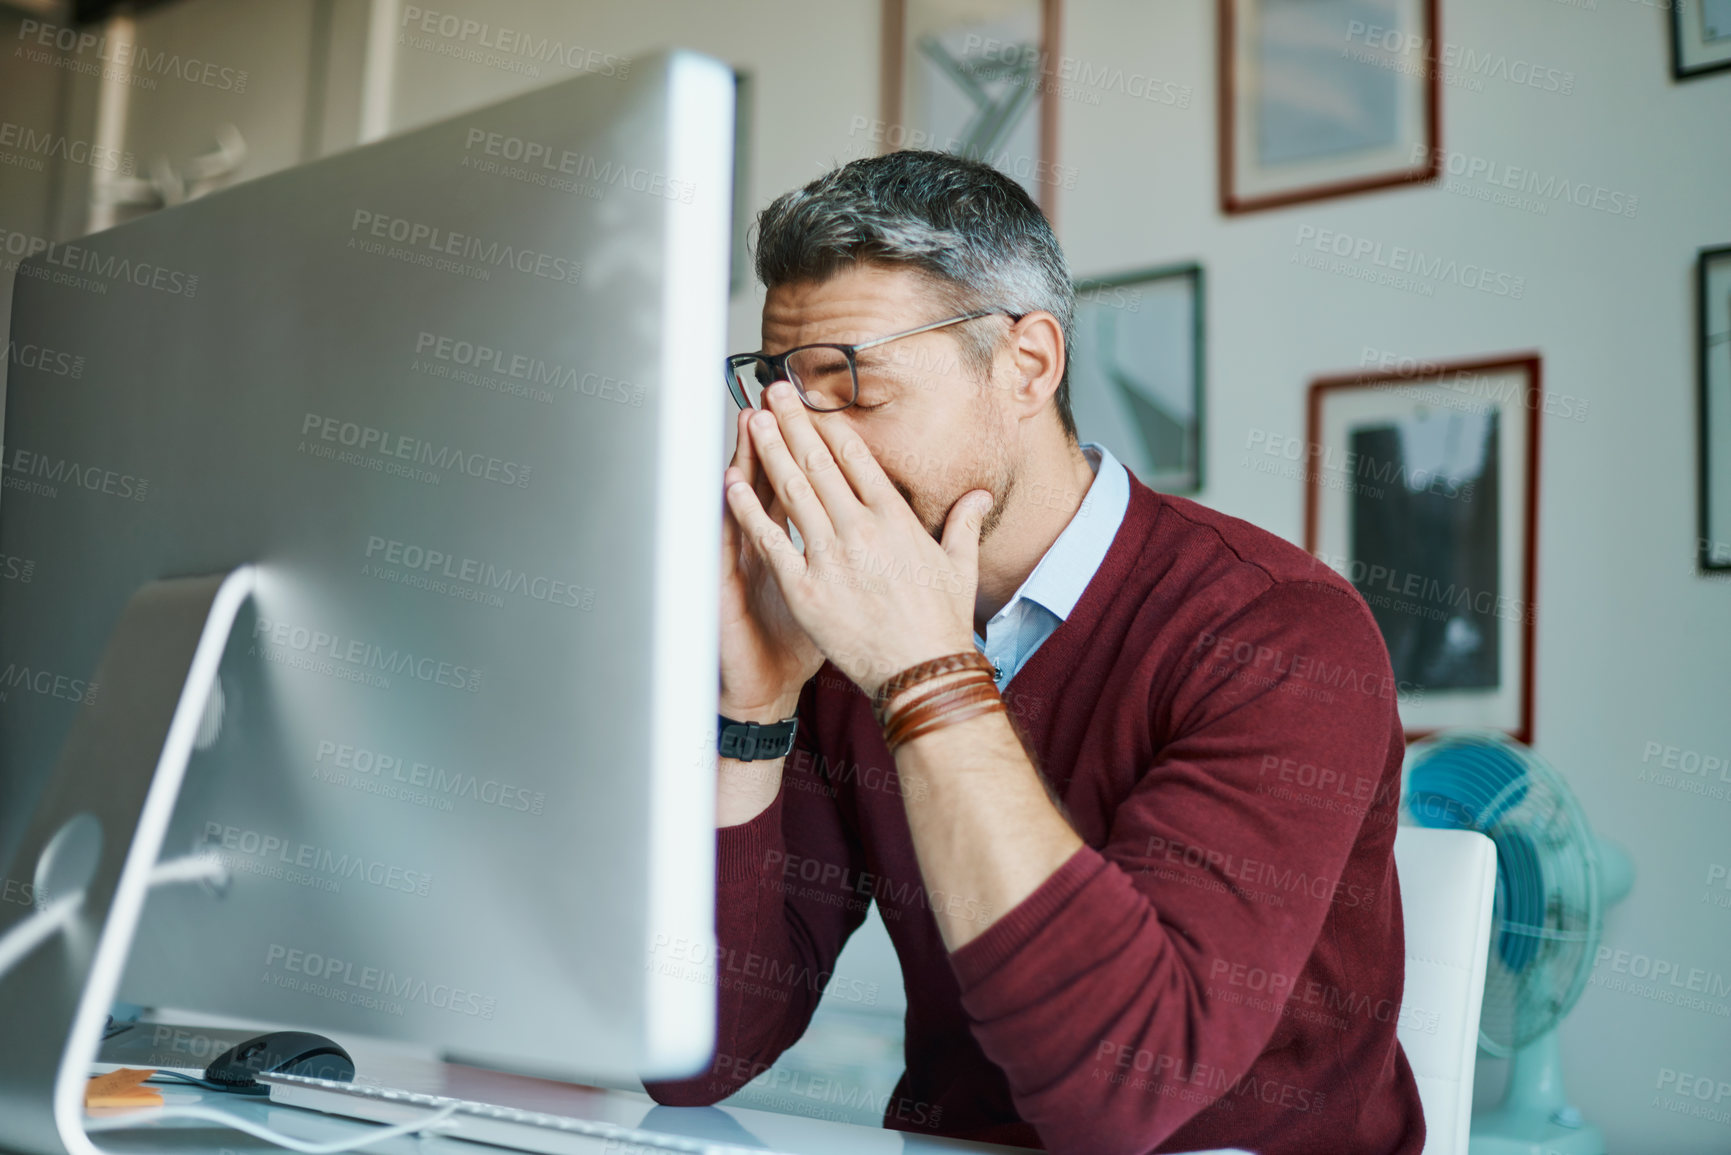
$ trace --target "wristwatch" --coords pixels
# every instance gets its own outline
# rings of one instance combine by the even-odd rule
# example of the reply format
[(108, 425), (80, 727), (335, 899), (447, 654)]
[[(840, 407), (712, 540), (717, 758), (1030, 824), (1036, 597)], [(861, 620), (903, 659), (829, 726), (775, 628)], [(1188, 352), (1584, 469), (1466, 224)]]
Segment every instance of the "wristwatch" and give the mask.
[(797, 716), (773, 723), (741, 722), (718, 714), (719, 730), (719, 751), (722, 756), (742, 761), (765, 760), (784, 757), (793, 749), (797, 727)]

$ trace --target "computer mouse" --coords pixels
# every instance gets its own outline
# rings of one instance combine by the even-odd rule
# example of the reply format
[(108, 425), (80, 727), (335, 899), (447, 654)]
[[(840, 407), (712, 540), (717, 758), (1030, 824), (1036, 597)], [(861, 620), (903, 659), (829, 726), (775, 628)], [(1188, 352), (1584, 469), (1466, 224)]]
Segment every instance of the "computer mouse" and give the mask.
[(263, 1092), (268, 1090), (254, 1078), (256, 1074), (274, 1072), (308, 1076), (336, 1081), (352, 1081), (355, 1069), (352, 1058), (338, 1043), (318, 1034), (296, 1031), (279, 1031), (264, 1034), (245, 1041), (216, 1057), (206, 1069), (205, 1080), (233, 1090)]

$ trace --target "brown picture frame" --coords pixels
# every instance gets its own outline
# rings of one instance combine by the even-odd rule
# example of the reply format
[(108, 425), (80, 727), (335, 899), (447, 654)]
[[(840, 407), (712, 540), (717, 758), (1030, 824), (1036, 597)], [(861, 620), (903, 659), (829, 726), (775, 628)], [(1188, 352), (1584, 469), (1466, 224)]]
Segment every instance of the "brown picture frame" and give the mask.
[(1239, 92), (1236, 43), (1239, 6), (1255, 4), (1262, 0), (1217, 0), (1217, 47), (1219, 192), (1222, 213), (1233, 215), (1274, 209), (1313, 201), (1435, 181), (1440, 177), (1442, 140), (1439, 0), (1415, 0), (1422, 7), (1423, 65), (1420, 89), (1423, 95), (1424, 162), (1373, 174), (1297, 186), (1273, 192), (1245, 193), (1239, 189), (1237, 146)]
[(1731, 307), (1731, 245), (1708, 247), (1698, 252), (1696, 273), (1698, 401), (1698, 480), (1696, 562), (1699, 574), (1719, 578), (1731, 573), (1731, 504), (1714, 501), (1714, 492), (1725, 493), (1724, 472), (1731, 469)]
[[(881, 0), (880, 117), (887, 130), (905, 129), (903, 103), (906, 73), (908, 5), (920, 0)], [(1059, 58), (1062, 26), (1062, 0), (1037, 0), (1041, 7), (1039, 61), (1038, 161), (1050, 172), (1058, 170), (1058, 105), (1051, 92), (1055, 78), (1052, 62)], [(1055, 228), (1057, 216), (1058, 181), (1036, 181), (1036, 202)], [(879, 153), (893, 152), (908, 146), (891, 140), (894, 131), (886, 131)]]
[[(1498, 730), (1527, 745), (1533, 742), (1534, 714), (1537, 534), (1540, 431), (1546, 404), (1540, 353), (1532, 351), (1456, 360), (1403, 362), (1391, 371), (1380, 368), (1320, 377), (1309, 385), (1303, 467), (1305, 478), (1304, 544), (1306, 551), (1352, 582), (1371, 606), (1388, 641), (1390, 614), (1435, 616), (1438, 610), (1459, 616), (1463, 603), (1483, 618), (1511, 621), (1510, 646), (1519, 668), (1510, 686), (1499, 663), (1499, 682), (1493, 694), (1475, 697), (1476, 691), (1440, 692), (1402, 677), (1402, 664), (1391, 644), (1404, 730), (1410, 742), (1449, 728), (1474, 727)], [(1364, 390), (1380, 390), (1390, 395), (1389, 411), (1405, 406), (1485, 413), (1487, 405), (1504, 414), (1521, 413), (1523, 427), (1502, 439), (1503, 421), (1498, 422), (1497, 470), (1490, 480), (1496, 500), (1492, 533), (1518, 551), (1512, 581), (1503, 581), (1500, 556), (1494, 587), (1475, 589), (1418, 572), (1368, 564), (1331, 546), (1342, 539), (1337, 526), (1324, 527), (1324, 502), (1331, 490), (1344, 494), (1368, 473), (1381, 482), (1397, 463), (1408, 490), (1420, 471), (1405, 472), (1405, 462), (1369, 461), (1329, 442), (1337, 418), (1325, 413), (1330, 404)], [(1505, 534), (1501, 521), (1508, 514), (1518, 515), (1520, 525)], [(1392, 598), (1376, 585), (1380, 569), (1388, 582)], [(1520, 381), (1518, 400), (1510, 396), (1509, 380)], [(1502, 487), (1517, 482), (1520, 492), (1505, 497)], [(1429, 491), (1445, 480), (1433, 472)], [(1339, 466), (1346, 466), (1347, 484), (1342, 486)], [(1511, 601), (1505, 587), (1519, 591)]]

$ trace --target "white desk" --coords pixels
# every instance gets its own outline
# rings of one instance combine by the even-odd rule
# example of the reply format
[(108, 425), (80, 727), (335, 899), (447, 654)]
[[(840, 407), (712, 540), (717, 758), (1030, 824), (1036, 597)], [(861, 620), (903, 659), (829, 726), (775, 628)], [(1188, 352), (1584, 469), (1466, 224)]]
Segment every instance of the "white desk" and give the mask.
[[(368, 1041), (337, 1036), (356, 1062), (356, 1081), (555, 1114), (605, 1121), (647, 1130), (808, 1155), (938, 1155), (942, 1153), (1019, 1153), (1028, 1149), (920, 1136), (897, 1131), (739, 1107), (677, 1108), (661, 1106), (641, 1092), (592, 1088), (435, 1061), (422, 1055)], [(104, 1150), (131, 1155), (253, 1155), (282, 1150), (244, 1133), (200, 1120), (165, 1120), (137, 1128), (92, 1136)], [(345, 1139), (383, 1126), (274, 1104), (265, 1099), (205, 1092), (197, 1088), (150, 1084), (164, 1094), (165, 1105), (206, 1105), (252, 1120), (285, 1135), (315, 1143)], [(480, 1155), (501, 1150), (448, 1137), (406, 1135), (364, 1149), (384, 1155)], [(595, 1150), (616, 1155), (639, 1150), (596, 1141)], [(1195, 1155), (1246, 1155), (1241, 1152), (1208, 1152)]]
[[(660, 1106), (642, 1092), (594, 1089), (434, 1061), (411, 1054), (380, 1049), (342, 1039), (356, 1061), (358, 1081), (557, 1114), (605, 1121), (662, 1132), (814, 1155), (931, 1155), (967, 1152), (1022, 1152), (1026, 1149), (908, 1135), (900, 1132), (736, 1107), (676, 1108)], [(166, 1120), (138, 1128), (103, 1133), (92, 1138), (105, 1150), (143, 1155), (235, 1155), (273, 1150), (266, 1143), (240, 1132), (196, 1120)], [(272, 1104), (267, 1100), (152, 1084), (163, 1093), (167, 1105), (209, 1105), (258, 1122), (286, 1135), (315, 1142), (343, 1139), (380, 1126)], [(468, 1155), (497, 1150), (446, 1137), (403, 1136), (365, 1149), (387, 1155)], [(596, 1142), (596, 1151), (619, 1150)]]

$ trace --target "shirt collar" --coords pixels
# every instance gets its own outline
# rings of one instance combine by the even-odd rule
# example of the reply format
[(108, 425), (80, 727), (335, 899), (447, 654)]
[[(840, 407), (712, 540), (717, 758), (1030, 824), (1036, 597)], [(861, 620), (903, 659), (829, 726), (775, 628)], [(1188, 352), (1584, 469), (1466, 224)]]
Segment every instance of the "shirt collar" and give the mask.
[(1061, 620), (1067, 618), (1102, 562), (1124, 518), (1129, 499), (1128, 475), (1124, 467), (1106, 447), (1093, 441), (1080, 445), (1096, 474), (1078, 510), (1010, 600), (994, 616), (988, 626), (1008, 616), (1019, 600), (1024, 598), (1043, 606)]

